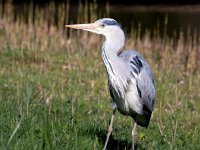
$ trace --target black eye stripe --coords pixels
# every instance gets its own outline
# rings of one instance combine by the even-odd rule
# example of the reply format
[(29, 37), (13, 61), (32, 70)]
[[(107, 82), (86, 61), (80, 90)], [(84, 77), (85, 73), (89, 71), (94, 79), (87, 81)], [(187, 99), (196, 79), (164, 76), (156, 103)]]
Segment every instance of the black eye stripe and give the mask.
[(112, 25), (110, 26), (114, 25), (118, 26), (122, 29), (121, 25), (116, 21), (114, 20), (104, 20), (103, 23), (104, 25), (108, 25), (108, 26)]
[(104, 20), (103, 23), (109, 25), (117, 25), (118, 23), (116, 21), (112, 20)]

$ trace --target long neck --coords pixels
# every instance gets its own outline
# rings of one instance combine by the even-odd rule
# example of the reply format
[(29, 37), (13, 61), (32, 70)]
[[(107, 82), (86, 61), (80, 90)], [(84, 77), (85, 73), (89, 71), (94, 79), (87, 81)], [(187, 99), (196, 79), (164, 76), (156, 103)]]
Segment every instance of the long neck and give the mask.
[(106, 39), (103, 45), (102, 50), (102, 55), (105, 65), (107, 69), (107, 71), (112, 70), (113, 70), (112, 67), (113, 65), (113, 68), (115, 64), (120, 63), (120, 60), (118, 56), (117, 55), (118, 51), (124, 46), (125, 40), (125, 36), (123, 31), (121, 30), (117, 31), (119, 32), (113, 32), (112, 34), (110, 33), (106, 35), (105, 34)]
[(125, 36), (123, 31), (121, 30), (117, 31), (119, 32), (115, 32), (111, 34), (105, 35), (106, 39), (104, 43), (103, 48), (104, 48), (107, 55), (110, 59), (115, 56), (117, 56), (117, 52), (124, 46), (125, 40)]
[(117, 93), (121, 95), (123, 95), (126, 85), (126, 76), (124, 76), (123, 72), (125, 68), (125, 64), (122, 61), (118, 56), (117, 53), (124, 45), (125, 40), (124, 35), (122, 36), (117, 36), (119, 37), (118, 39), (116, 35), (112, 39), (111, 36), (106, 36), (106, 40), (102, 48), (102, 57), (108, 73), (109, 80)]
[[(112, 73), (114, 74), (117, 70), (117, 66), (121, 65), (121, 61), (118, 56), (117, 53), (124, 45), (125, 39), (124, 34), (122, 31), (121, 35), (108, 35), (107, 34), (106, 39), (103, 45), (102, 50), (102, 54), (103, 60), (107, 70), (108, 74), (112, 74)], [(118, 32), (117, 34), (119, 34)]]

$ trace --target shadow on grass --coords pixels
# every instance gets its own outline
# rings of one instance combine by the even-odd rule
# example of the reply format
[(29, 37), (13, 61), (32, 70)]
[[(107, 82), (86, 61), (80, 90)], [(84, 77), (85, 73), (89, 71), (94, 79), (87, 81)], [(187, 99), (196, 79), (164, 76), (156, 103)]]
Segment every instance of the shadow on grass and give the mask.
[[(126, 149), (131, 149), (132, 145), (132, 143), (131, 143), (127, 140), (125, 140), (113, 138), (113, 136), (111, 135), (108, 142), (107, 149), (108, 150), (114, 150), (119, 149), (117, 150)], [(99, 141), (103, 146), (105, 143), (107, 135), (107, 131), (103, 130), (101, 131), (99, 131), (95, 133), (99, 139)]]
[[(107, 149), (108, 150), (116, 150), (127, 149), (131, 149), (132, 147), (132, 143), (131, 143), (127, 140), (117, 139), (112, 136), (112, 133), (111, 135), (108, 142)], [(99, 128), (98, 129), (93, 127), (92, 127), (87, 130), (87, 134), (91, 134), (89, 135), (92, 136), (96, 135), (98, 138), (99, 143), (104, 146), (106, 139), (107, 135), (107, 131)]]

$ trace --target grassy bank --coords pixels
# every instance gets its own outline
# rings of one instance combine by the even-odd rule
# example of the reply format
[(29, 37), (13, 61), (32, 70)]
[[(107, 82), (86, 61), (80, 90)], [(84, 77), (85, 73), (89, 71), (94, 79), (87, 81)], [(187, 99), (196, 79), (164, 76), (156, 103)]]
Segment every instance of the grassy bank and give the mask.
[[(101, 57), (100, 50), (103, 38), (95, 35), (82, 32), (71, 31), (67, 34), (66, 29), (63, 29), (64, 14), (59, 14), (61, 19), (56, 27), (54, 23), (44, 18), (45, 14), (42, 15), (39, 9), (34, 22), (30, 19), (26, 22), (19, 18), (13, 21), (13, 15), (10, 10), (0, 21), (0, 134), (0, 149), (75, 149), (102, 149), (105, 140), (110, 117), (112, 113), (109, 93), (107, 87), (107, 78)], [(140, 36), (140, 29), (133, 29), (131, 34), (127, 36), (126, 49), (134, 48), (143, 54), (150, 64), (155, 75), (156, 93), (156, 98), (155, 107), (152, 119), (148, 129), (139, 128), (138, 141), (138, 149), (200, 149), (200, 121), (200, 87), (200, 64), (199, 60), (200, 56), (199, 48), (200, 40), (198, 35), (191, 35), (189, 31), (186, 37), (181, 32), (179, 40), (170, 39), (166, 36), (162, 39), (155, 30), (155, 34), (152, 38), (147, 30), (145, 36)], [(108, 149), (131, 149), (131, 139), (132, 119), (117, 113), (112, 137), (108, 145)]]

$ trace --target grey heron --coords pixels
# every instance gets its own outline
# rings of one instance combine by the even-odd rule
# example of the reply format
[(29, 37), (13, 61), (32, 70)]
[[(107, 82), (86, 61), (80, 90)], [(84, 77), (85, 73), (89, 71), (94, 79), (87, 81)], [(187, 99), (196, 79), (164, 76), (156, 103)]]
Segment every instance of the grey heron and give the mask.
[(135, 140), (137, 133), (136, 129), (137, 125), (147, 128), (150, 120), (154, 105), (155, 96), (154, 77), (151, 69), (149, 65), (142, 55), (138, 52), (134, 50), (122, 50), (125, 43), (125, 35), (120, 24), (116, 20), (109, 18), (104, 18), (96, 21), (96, 22), (88, 24), (84, 24), (64, 25), (67, 27), (76, 29), (80, 29), (104, 35), (105, 37), (105, 42), (104, 42), (101, 50), (103, 61), (105, 65), (107, 71), (109, 88), (112, 99), (112, 105), (113, 110), (111, 119), (105, 144), (103, 149), (106, 149), (109, 139), (113, 129), (113, 122), (116, 110), (116, 109), (120, 112), (125, 115), (131, 116), (134, 120), (134, 125), (132, 131), (132, 148), (135, 149)]

